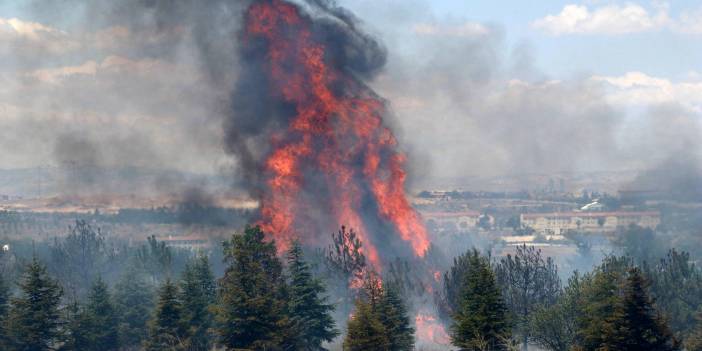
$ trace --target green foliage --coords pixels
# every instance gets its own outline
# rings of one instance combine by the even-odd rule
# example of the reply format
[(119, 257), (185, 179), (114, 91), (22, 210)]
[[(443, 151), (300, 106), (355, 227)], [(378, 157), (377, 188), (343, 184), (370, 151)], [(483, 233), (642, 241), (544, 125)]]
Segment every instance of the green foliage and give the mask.
[(106, 284), (99, 278), (93, 285), (88, 296), (88, 301), (85, 310), (85, 322), (84, 330), (87, 334), (90, 346), (84, 350), (106, 351), (119, 349), (118, 321), (117, 314)]
[(619, 247), (623, 254), (633, 259), (638, 264), (642, 264), (645, 262), (652, 262), (664, 255), (667, 249), (668, 245), (663, 239), (659, 237), (655, 231), (649, 228), (644, 228), (633, 224), (628, 227), (617, 232), (614, 240), (614, 244)]
[(302, 247), (295, 241), (287, 255), (289, 282), (289, 286), (287, 290), (288, 303), (288, 311), (292, 327), (296, 332), (297, 348), (301, 350), (320, 350), (323, 342), (331, 342), (339, 333), (335, 327), (335, 323), (331, 315), (334, 309), (333, 305), (327, 303), (326, 289), (318, 279), (313, 278), (309, 265), (303, 259)]
[(664, 320), (656, 310), (647, 290), (647, 282), (639, 268), (635, 268), (627, 258), (608, 257), (589, 277), (584, 283), (580, 299), (581, 309), (579, 313), (578, 323), (579, 331), (575, 341), (579, 350), (679, 350), (677, 343)]
[(488, 258), (482, 256), (474, 249), (468, 256), (470, 269), (465, 278), (465, 285), (461, 293), (460, 306), (454, 317), (454, 322), (451, 328), (451, 338), (454, 345), (465, 350), (481, 350), (485, 348), (492, 350), (505, 350), (504, 341), (511, 338), (510, 326), (507, 320), (507, 309), (504, 303)]
[(410, 351), (414, 349), (414, 329), (411, 325), (411, 321), (404, 303), (399, 293), (397, 288), (391, 285), (383, 285), (383, 294), (378, 307), (378, 311), (379, 319), (385, 329), (388, 342), (388, 350), (393, 351)]
[(702, 351), (702, 312), (697, 313), (697, 323), (695, 329), (687, 339), (685, 345), (687, 351)]
[(101, 275), (110, 258), (105, 245), (105, 239), (99, 229), (95, 230), (85, 220), (76, 220), (75, 225), (70, 227), (70, 233), (63, 239), (55, 239), (54, 244), (51, 248), (50, 268), (52, 273), (60, 280), (69, 293), (75, 293), (78, 298), (83, 298), (90, 289), (92, 282)]
[(187, 329), (187, 339), (184, 343), (188, 345), (188, 350), (197, 351), (205, 351), (210, 349), (212, 344), (213, 339), (210, 330), (213, 324), (213, 317), (209, 309), (210, 305), (214, 303), (216, 291), (215, 281), (210, 266), (207, 256), (200, 255), (196, 258), (187, 264), (181, 278), (181, 286), (180, 299), (183, 305), (182, 314), (182, 323)]
[(355, 232), (352, 228), (347, 229), (344, 225), (336, 234), (332, 233), (332, 243), (328, 249), (326, 260), (329, 270), (335, 273), (348, 281), (352, 279), (362, 279), (364, 269), (366, 265), (366, 258), (362, 251), (362, 243)]
[(547, 350), (556, 351), (568, 351), (575, 342), (578, 325), (577, 324), (577, 319), (580, 313), (580, 305), (583, 286), (587, 281), (576, 271), (569, 280), (567, 285), (556, 303), (550, 306), (543, 306), (532, 313), (529, 328), (531, 333), (530, 340), (537, 345)]
[(605, 344), (607, 335), (612, 334), (617, 327), (616, 307), (619, 303), (622, 292), (621, 288), (624, 281), (626, 272), (632, 264), (627, 258), (611, 257), (606, 257), (601, 265), (595, 269), (591, 276), (586, 279), (587, 283), (582, 292), (580, 302), (581, 308), (578, 319), (577, 346), (584, 350), (596, 350)]
[(469, 251), (453, 259), (453, 266), (444, 274), (443, 281), (443, 289), (442, 293), (439, 297), (437, 303), (441, 317), (448, 320), (454, 316), (459, 311), (461, 304), (462, 294), (466, 279), (472, 269), (471, 262), (473, 251)]
[(541, 251), (531, 246), (522, 245), (517, 247), (514, 255), (509, 254), (496, 265), (495, 270), (498, 283), (501, 288), (504, 299), (516, 328), (517, 334), (521, 336), (522, 343), (525, 348), (531, 333), (529, 326), (531, 314), (540, 307), (549, 306), (555, 303), (561, 290), (561, 285), (556, 265), (550, 257), (545, 259), (541, 256)]
[(0, 349), (5, 348), (8, 342), (7, 337), (6, 327), (7, 317), (9, 309), (10, 295), (10, 289), (9, 285), (4, 276), (0, 273)]
[(343, 343), (343, 349), (346, 351), (388, 351), (390, 344), (384, 327), (377, 313), (374, 312), (370, 303), (361, 298), (356, 301), (354, 313), (348, 323), (348, 331)]
[(11, 299), (11, 306), (8, 318), (8, 335), (11, 341), (8, 349), (19, 351), (35, 351), (52, 350), (62, 339), (61, 328), (62, 324), (59, 306), (63, 291), (56, 281), (49, 276), (44, 265), (43, 266), (35, 257), (27, 267), (20, 284), (21, 293), (19, 297)]
[(264, 234), (259, 227), (247, 227), (242, 235), (233, 235), (231, 240), (224, 243), (225, 261), (230, 264), (225, 271), (224, 277), (219, 280), (220, 294), (216, 310), (217, 331), (222, 345), (231, 349), (261, 349), (274, 350), (283, 345), (288, 334), (286, 330), (288, 323), (285, 311), (287, 307), (285, 301), (281, 299), (284, 284), (281, 263), (276, 256), (275, 243), (264, 241)]
[(167, 279), (160, 289), (158, 295), (158, 301), (153, 315), (149, 325), (149, 337), (144, 344), (145, 349), (149, 351), (168, 350), (184, 350), (188, 348), (185, 342), (186, 331), (182, 321), (182, 307), (181, 303), (178, 299), (178, 286)]
[(141, 246), (137, 251), (135, 257), (138, 267), (151, 275), (153, 281), (160, 281), (165, 277), (170, 277), (173, 259), (173, 251), (163, 242), (159, 242), (154, 235), (147, 238), (147, 245)]
[(125, 347), (134, 347), (140, 345), (147, 338), (148, 334), (147, 322), (154, 306), (154, 294), (151, 286), (146, 281), (145, 277), (136, 270), (132, 268), (127, 271), (116, 285), (114, 299), (116, 309), (118, 313), (120, 344)]
[(66, 314), (64, 327), (66, 331), (65, 340), (64, 344), (60, 348), (61, 351), (69, 351), (88, 350), (92, 346), (88, 334), (90, 333), (86, 314), (76, 300), (75, 300), (65, 308)]
[(632, 268), (628, 274), (624, 291), (624, 297), (621, 304), (622, 314), (616, 314), (623, 316), (618, 324), (618, 334), (615, 338), (616, 342), (624, 339), (624, 344), (617, 348), (609, 348), (613, 350), (647, 350), (670, 351), (679, 349), (676, 341), (665, 322), (655, 309), (646, 289), (648, 284), (641, 271), (637, 268)]
[(656, 305), (669, 321), (671, 328), (679, 339), (685, 338), (689, 334), (696, 324), (695, 316), (698, 309), (702, 304), (702, 273), (690, 258), (689, 253), (677, 251), (673, 249), (653, 267), (646, 266), (645, 274), (651, 281), (650, 291), (656, 301)]

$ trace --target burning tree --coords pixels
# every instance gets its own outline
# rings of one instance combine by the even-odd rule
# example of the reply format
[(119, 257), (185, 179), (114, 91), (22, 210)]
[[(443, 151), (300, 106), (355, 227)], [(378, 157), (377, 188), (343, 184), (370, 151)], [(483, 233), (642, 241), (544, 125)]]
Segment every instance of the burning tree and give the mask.
[(342, 276), (347, 282), (351, 279), (362, 279), (366, 264), (366, 259), (363, 253), (363, 244), (351, 227), (347, 230), (345, 226), (341, 226), (341, 228), (336, 234), (332, 233), (332, 243), (329, 247), (326, 256), (326, 260), (329, 270)]
[(397, 140), (384, 121), (387, 111), (384, 101), (361, 79), (371, 79), (385, 64), (385, 50), (376, 40), (361, 32), (355, 18), (345, 11), (326, 1), (309, 1), (308, 14), (298, 5), (282, 0), (259, 0), (252, 3), (245, 12), (240, 49), (241, 61), (244, 66), (233, 99), (233, 108), (237, 111), (227, 123), (227, 147), (255, 171), (247, 177), (260, 200), (260, 225), (265, 232), (274, 236), (282, 253), (295, 238), (306, 244), (319, 243), (317, 233), (324, 232), (337, 223), (345, 223), (354, 228), (359, 240), (363, 242), (363, 253), (369, 264), (379, 269), (381, 265), (378, 245), (389, 245), (395, 249), (405, 250), (407, 255), (423, 256), (429, 246), (426, 230), (420, 218), (405, 196), (405, 155), (399, 151)]

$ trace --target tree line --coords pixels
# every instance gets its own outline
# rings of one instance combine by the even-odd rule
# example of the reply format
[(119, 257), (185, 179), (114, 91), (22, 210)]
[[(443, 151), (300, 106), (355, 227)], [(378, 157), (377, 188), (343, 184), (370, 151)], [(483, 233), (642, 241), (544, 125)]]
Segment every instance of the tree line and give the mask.
[(702, 350), (702, 275), (687, 253), (672, 250), (656, 264), (640, 262), (629, 256), (608, 256), (589, 273), (575, 272), (562, 287), (556, 265), (548, 258), (543, 258), (540, 251), (532, 247), (521, 246), (513, 253), (497, 260), (473, 250), (455, 259), (452, 267), (444, 276), (444, 289), (437, 302), (450, 325), (452, 343), (463, 350), (503, 350), (528, 349), (529, 345), (537, 345), (542, 349), (555, 351), (646, 350)]

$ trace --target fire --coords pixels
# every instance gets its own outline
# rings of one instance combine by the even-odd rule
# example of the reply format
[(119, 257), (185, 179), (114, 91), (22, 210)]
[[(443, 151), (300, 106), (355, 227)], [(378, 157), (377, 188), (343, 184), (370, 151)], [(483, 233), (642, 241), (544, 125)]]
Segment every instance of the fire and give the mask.
[(446, 331), (444, 326), (433, 315), (419, 312), (415, 317), (416, 337), (420, 341), (444, 345), (450, 345), (450, 338)]
[(314, 244), (321, 229), (344, 224), (356, 230), (364, 244), (364, 253), (372, 265), (379, 269), (381, 262), (375, 245), (388, 239), (378, 232), (378, 222), (410, 246), (415, 255), (423, 256), (429, 246), (426, 230), (419, 216), (407, 200), (405, 192), (405, 156), (397, 150), (397, 141), (392, 132), (382, 121), (387, 109), (381, 99), (334, 59), (328, 48), (313, 30), (313, 20), (297, 6), (282, 0), (259, 0), (247, 9), (243, 45), (265, 48), (265, 78), (269, 93), (291, 112), (283, 131), (271, 137), (271, 150), (263, 164), (265, 181), (261, 204), (261, 225), (263, 230), (273, 235), (283, 251), (292, 239), (298, 238)]

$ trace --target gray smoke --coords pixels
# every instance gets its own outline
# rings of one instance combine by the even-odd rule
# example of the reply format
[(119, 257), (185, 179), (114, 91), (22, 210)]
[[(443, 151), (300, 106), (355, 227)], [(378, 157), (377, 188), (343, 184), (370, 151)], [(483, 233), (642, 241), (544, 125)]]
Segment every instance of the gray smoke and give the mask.
[[(201, 173), (233, 172), (240, 176), (240, 186), (255, 184), (256, 166), (268, 142), (254, 136), (266, 134), (258, 121), (247, 117), (277, 106), (244, 106), (233, 99), (237, 80), (253, 82), (260, 72), (240, 69), (237, 40), (243, 11), (249, 1), (135, 0), (62, 1), (27, 1), (23, 6), (23, 20), (39, 22), (59, 30), (37, 32), (35, 37), (0, 34), (0, 79), (0, 150), (0, 168), (28, 167), (45, 164), (60, 165), (65, 157), (59, 148), (68, 134), (90, 142), (101, 167), (145, 166)], [(699, 114), (677, 106), (659, 106), (634, 117), (607, 103), (603, 86), (582, 76), (555, 81), (533, 66), (528, 42), (509, 47), (499, 24), (472, 23), (457, 14), (452, 19), (433, 15), (427, 1), (340, 1), (350, 12), (330, 1), (310, 0), (302, 5), (324, 20), (319, 23), (330, 27), (330, 39), (347, 38), (338, 48), (367, 47), (368, 36), (351, 35), (361, 23), (390, 48), (350, 53), (349, 65), (360, 78), (379, 77), (370, 84), (391, 102), (396, 118), (391, 122), (413, 160), (410, 175), (423, 184), (468, 176), (607, 170), (653, 170), (667, 167), (667, 160), (674, 159), (694, 170), (699, 168)], [(253, 84), (250, 96), (261, 96)], [(238, 155), (238, 163), (233, 163), (228, 153)], [(344, 27), (344, 36), (332, 31)]]

